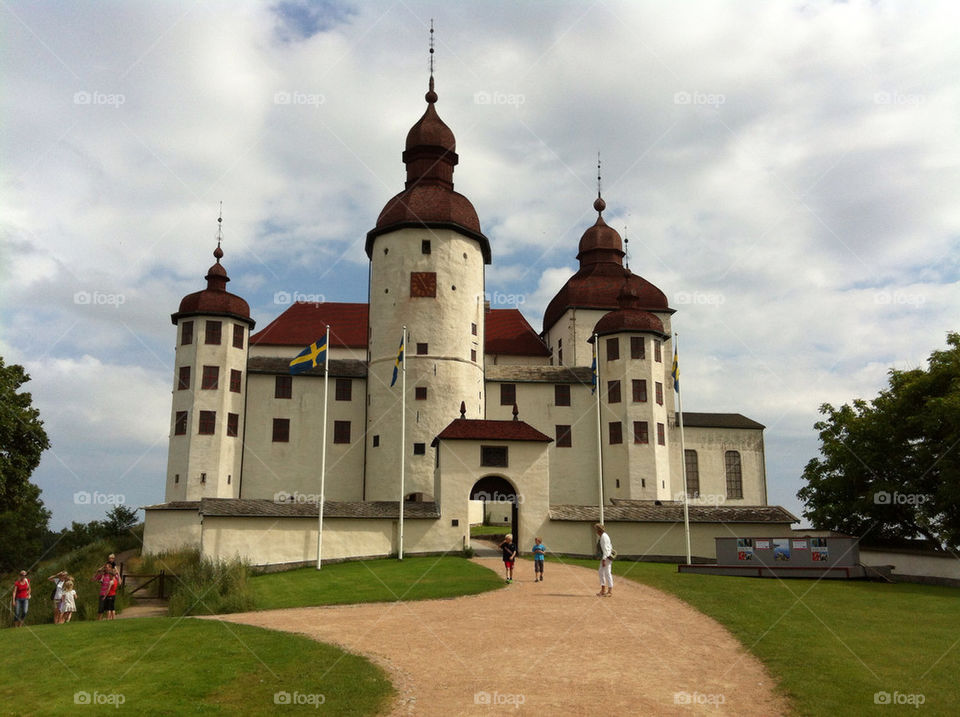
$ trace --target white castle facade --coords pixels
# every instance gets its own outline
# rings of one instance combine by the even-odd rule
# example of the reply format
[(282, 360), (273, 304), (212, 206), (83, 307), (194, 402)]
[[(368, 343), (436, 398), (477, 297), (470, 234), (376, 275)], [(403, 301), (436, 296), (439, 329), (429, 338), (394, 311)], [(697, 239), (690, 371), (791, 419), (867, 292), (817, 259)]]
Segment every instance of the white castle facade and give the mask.
[[(145, 548), (149, 553), (195, 545), (212, 558), (241, 557), (259, 566), (316, 562), (324, 406), (327, 412), (322, 558), (334, 560), (395, 554), (417, 554), (459, 551), (470, 545), (470, 524), (492, 519), (516, 535), (524, 552), (537, 534), (556, 553), (591, 554), (600, 507), (621, 556), (676, 558), (685, 555), (682, 507), (685, 466), (694, 556), (714, 558), (713, 537), (732, 535), (789, 535), (794, 515), (767, 503), (763, 426), (738, 414), (684, 413), (685, 451), (681, 450), (672, 376), (671, 309), (662, 291), (624, 267), (622, 237), (603, 221), (604, 200), (596, 198), (597, 222), (586, 230), (577, 249), (580, 267), (546, 308), (542, 332), (535, 331), (517, 309), (491, 309), (485, 301), (484, 273), (493, 256), (470, 200), (453, 190), (453, 172), (458, 160), (453, 133), (438, 117), (432, 76), (425, 113), (409, 132), (402, 157), (407, 169), (406, 188), (386, 203), (366, 241), (370, 278), (368, 303), (295, 303), (259, 332), (244, 299), (229, 292), (219, 245), (204, 290), (185, 296), (173, 318), (177, 337), (165, 503), (146, 507)], [(322, 338), (330, 326), (328, 400), (322, 367), (291, 377), (288, 362), (306, 346)], [(406, 401), (391, 380), (403, 326), (406, 330)], [(598, 387), (593, 392), (594, 335), (597, 346)], [(403, 403), (406, 407), (405, 436), (400, 431)], [(401, 497), (400, 462), (404, 461), (404, 489)]]

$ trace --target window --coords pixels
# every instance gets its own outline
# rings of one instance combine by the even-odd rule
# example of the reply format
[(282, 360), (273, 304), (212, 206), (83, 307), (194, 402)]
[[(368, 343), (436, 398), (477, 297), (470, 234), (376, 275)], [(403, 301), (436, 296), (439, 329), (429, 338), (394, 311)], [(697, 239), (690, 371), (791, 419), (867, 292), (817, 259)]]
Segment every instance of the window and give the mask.
[(415, 388), (415, 400), (427, 400), (427, 387), (419, 386)]
[(351, 423), (350, 421), (334, 421), (334, 444), (350, 444)]
[(435, 298), (437, 294), (437, 277), (435, 272), (412, 272), (410, 276), (410, 297), (431, 297)]
[(425, 455), (425, 443), (414, 443), (413, 448), (413, 455)]
[(634, 441), (635, 444), (649, 444), (648, 424), (646, 421), (633, 421)]
[(631, 359), (645, 359), (645, 341), (643, 336), (632, 336), (630, 340), (631, 348)]
[(476, 323), (471, 323), (471, 333), (474, 337), (478, 335), (478, 327)]
[(608, 361), (619, 360), (619, 339), (615, 337), (613, 338), (608, 338), (606, 342), (607, 356)]
[(558, 338), (557, 346), (558, 350), (558, 365), (563, 365), (563, 357), (562, 342), (562, 338)]
[(203, 368), (201, 388), (207, 390), (213, 390), (218, 388), (219, 376), (219, 367), (205, 365)]
[(416, 355), (428, 355), (428, 343), (416, 343)]
[(500, 389), (500, 405), (505, 406), (513, 406), (516, 402), (516, 384), (501, 384)]
[(352, 379), (346, 379), (338, 378), (336, 379), (335, 394), (335, 400), (340, 401), (352, 401)]
[(273, 418), (272, 442), (289, 442), (289, 438), (290, 420), (285, 418)]
[(570, 406), (570, 386), (567, 384), (559, 384), (555, 386), (555, 406)]
[(725, 455), (726, 489), (728, 498), (743, 498), (742, 482), (741, 461), (740, 455), (738, 451), (726, 451)]
[(634, 403), (643, 403), (647, 402), (647, 387), (646, 380), (642, 379), (632, 379), (632, 399)]
[(208, 321), (205, 322), (205, 343), (218, 345), (221, 344), (221, 336), (222, 322), (218, 321)]
[(657, 431), (658, 445), (665, 445), (665, 427), (663, 423), (657, 422)]
[(242, 377), (242, 371), (234, 369), (231, 369), (230, 378), (230, 392), (241, 393)]
[(185, 321), (182, 323), (181, 338), (181, 344), (184, 345), (192, 344), (193, 340), (193, 334), (194, 322), (192, 321)]
[(374, 435), (372, 441), (372, 446), (375, 447), (379, 447), (380, 443), (380, 436), (378, 435)]
[(481, 466), (500, 467), (508, 467), (508, 448), (505, 446), (481, 446)]
[(661, 346), (661, 342), (658, 340), (654, 340), (654, 357), (656, 362), (662, 362)]
[(215, 433), (216, 413), (215, 411), (205, 411), (201, 410), (199, 413), (199, 426), (198, 433), (202, 435), (212, 435)]
[(690, 498), (694, 498), (699, 497), (700, 486), (699, 483), (699, 477), (698, 456), (696, 451), (688, 449), (684, 451), (685, 463), (687, 495)]
[(178, 484), (179, 482), (179, 474), (175, 474), (175, 484)]
[(621, 400), (621, 389), (619, 380), (614, 380), (612, 381), (608, 381), (608, 403), (619, 403)]
[(240, 324), (234, 324), (233, 329), (233, 346), (242, 349), (244, 346), (244, 326)]
[(610, 445), (621, 444), (622, 442), (622, 424), (619, 422), (610, 422), (608, 427), (609, 431), (609, 441)]
[(286, 375), (275, 376), (275, 398), (280, 399), (288, 399), (292, 398), (292, 376)]
[(188, 415), (187, 411), (177, 411), (175, 415), (175, 422), (174, 435), (185, 435), (187, 432), (187, 421)]
[(656, 401), (658, 405), (663, 405), (663, 384), (660, 382), (655, 382), (655, 393)]
[(572, 447), (572, 431), (570, 425), (556, 425), (556, 447)]
[(227, 436), (232, 437), (238, 436), (239, 414), (233, 413), (228, 413), (227, 428)]
[(191, 366), (183, 366), (179, 368), (178, 385), (178, 390), (188, 390), (190, 387)]
[(421, 244), (421, 248), (422, 254), (427, 255), (431, 254), (431, 240), (422, 240)]
[(477, 353), (475, 349), (471, 349), (470, 356), (470, 360), (475, 363), (477, 360)]

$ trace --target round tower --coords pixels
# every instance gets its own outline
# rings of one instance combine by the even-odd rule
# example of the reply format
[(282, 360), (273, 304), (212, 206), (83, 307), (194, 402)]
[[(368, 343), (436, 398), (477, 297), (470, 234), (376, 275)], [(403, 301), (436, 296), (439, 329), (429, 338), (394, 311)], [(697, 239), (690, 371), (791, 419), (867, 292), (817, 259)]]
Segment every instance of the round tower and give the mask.
[(457, 416), (455, 408), (463, 400), (468, 418), (484, 417), (484, 267), (491, 262), (490, 243), (481, 231), (478, 216), (469, 199), (453, 190), (453, 171), (458, 162), (454, 135), (435, 111), (438, 98), (431, 73), (425, 113), (409, 131), (402, 159), (406, 167), (405, 189), (388, 201), (365, 242), (370, 267), (365, 500), (398, 500), (401, 451), (401, 380), (390, 386), (404, 325), (407, 329), (406, 358), (406, 438), (402, 453), (405, 461), (405, 493), (436, 497), (433, 439)]
[(165, 501), (198, 500), (203, 497), (239, 498), (248, 342), (249, 334), (255, 324), (246, 301), (226, 291), (226, 283), (230, 280), (220, 261), (223, 255), (219, 239), (214, 254), (216, 261), (206, 274), (207, 288), (185, 296), (171, 319), (177, 330), (177, 337)]

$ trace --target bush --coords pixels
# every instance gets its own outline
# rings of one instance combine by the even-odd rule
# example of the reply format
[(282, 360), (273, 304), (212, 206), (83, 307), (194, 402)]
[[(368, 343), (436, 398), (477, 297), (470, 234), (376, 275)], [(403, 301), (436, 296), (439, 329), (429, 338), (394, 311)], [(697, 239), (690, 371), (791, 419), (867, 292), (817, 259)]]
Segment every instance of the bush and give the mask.
[(169, 603), (169, 614), (173, 616), (227, 613), (253, 610), (254, 600), (248, 584), (250, 566), (237, 558), (231, 561), (215, 560), (201, 556), (197, 549), (158, 556), (152, 559), (168, 567), (161, 568), (168, 570), (174, 565), (176, 573)]

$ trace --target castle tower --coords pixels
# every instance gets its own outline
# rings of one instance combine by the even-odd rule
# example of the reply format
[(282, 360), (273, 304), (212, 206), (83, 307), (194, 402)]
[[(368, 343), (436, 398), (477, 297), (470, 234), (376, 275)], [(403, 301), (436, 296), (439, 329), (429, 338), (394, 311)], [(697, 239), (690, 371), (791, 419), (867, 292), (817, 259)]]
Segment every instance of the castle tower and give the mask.
[(436, 113), (437, 96), (431, 71), (426, 111), (408, 133), (402, 159), (406, 166), (406, 188), (387, 202), (365, 242), (370, 266), (365, 500), (399, 500), (401, 382), (390, 385), (403, 326), (407, 327), (406, 359), (407, 377), (405, 468), (405, 493), (437, 497), (434, 480), (435, 457), (431, 442), (457, 416), (456, 407), (464, 401), (467, 419), (484, 417), (484, 267), (491, 262), (490, 243), (481, 231), (478, 216), (469, 199), (453, 190), (453, 172), (458, 160), (454, 135)]
[(226, 291), (227, 274), (220, 262), (223, 254), (219, 239), (214, 254), (216, 261), (206, 274), (207, 288), (184, 297), (171, 319), (177, 330), (177, 339), (165, 501), (198, 500), (203, 497), (238, 498), (239, 493), (249, 332), (255, 325), (245, 300)]

